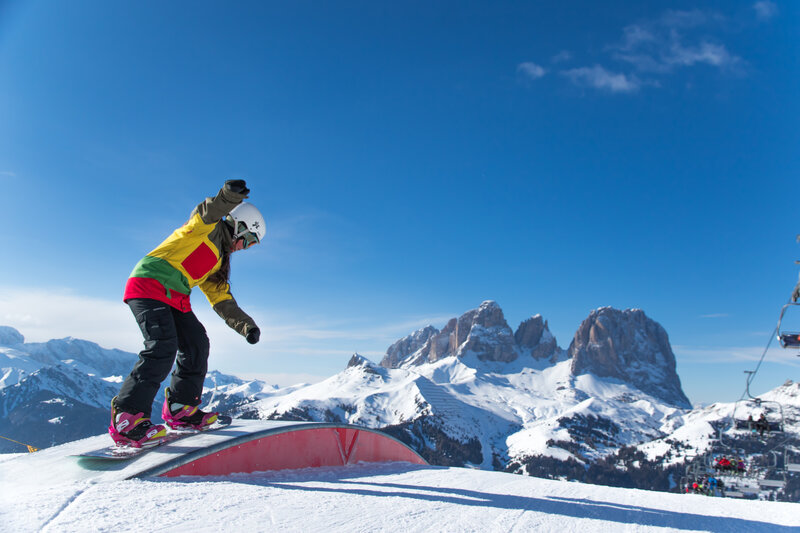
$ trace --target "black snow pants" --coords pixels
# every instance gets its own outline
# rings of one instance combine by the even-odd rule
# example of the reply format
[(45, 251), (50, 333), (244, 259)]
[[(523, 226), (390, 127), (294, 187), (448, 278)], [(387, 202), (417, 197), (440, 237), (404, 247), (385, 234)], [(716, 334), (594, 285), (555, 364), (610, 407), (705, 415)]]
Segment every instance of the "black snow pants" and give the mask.
[(170, 387), (171, 401), (192, 405), (200, 405), (203, 384), (207, 370), (207, 362), (209, 354), (209, 341), (205, 329), (193, 312), (183, 312), (157, 300), (140, 298), (127, 301), (143, 334), (145, 349), (139, 353), (139, 360), (122, 385), (116, 401), (117, 407), (123, 411), (135, 413), (142, 412), (149, 417), (156, 394), (177, 358), (177, 364), (173, 372)]

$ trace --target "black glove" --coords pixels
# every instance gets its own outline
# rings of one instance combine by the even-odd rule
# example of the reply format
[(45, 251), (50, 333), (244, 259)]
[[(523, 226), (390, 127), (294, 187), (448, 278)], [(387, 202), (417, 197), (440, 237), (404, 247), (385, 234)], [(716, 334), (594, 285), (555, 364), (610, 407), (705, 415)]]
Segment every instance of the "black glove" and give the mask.
[(247, 342), (251, 344), (255, 344), (259, 341), (260, 337), (260, 330), (258, 327), (254, 327), (247, 332), (246, 337)]
[(227, 180), (225, 183), (225, 188), (230, 191), (235, 193), (242, 194), (246, 196), (249, 194), (250, 190), (247, 188), (245, 180)]

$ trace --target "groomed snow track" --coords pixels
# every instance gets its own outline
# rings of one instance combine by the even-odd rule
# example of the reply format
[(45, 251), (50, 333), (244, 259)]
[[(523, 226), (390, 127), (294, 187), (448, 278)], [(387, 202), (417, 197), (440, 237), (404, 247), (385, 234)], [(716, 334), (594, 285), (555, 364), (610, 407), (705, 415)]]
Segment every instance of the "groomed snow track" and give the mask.
[(230, 426), (213, 431), (201, 433), (160, 446), (134, 459), (119, 461), (85, 458), (80, 459), (81, 466), (90, 470), (108, 470), (124, 467), (127, 479), (161, 476), (165, 477), (188, 476), (223, 476), (240, 473), (320, 467), (342, 466), (359, 463), (405, 462), (426, 465), (426, 461), (402, 442), (376, 430), (357, 426), (340, 424), (300, 422), (235, 420)]

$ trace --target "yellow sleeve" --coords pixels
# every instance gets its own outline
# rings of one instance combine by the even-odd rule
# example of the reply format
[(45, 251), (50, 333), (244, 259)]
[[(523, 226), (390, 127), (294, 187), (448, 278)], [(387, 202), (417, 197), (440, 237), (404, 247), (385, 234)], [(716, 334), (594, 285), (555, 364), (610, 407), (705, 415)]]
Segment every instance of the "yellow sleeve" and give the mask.
[(230, 291), (230, 285), (226, 282), (220, 286), (215, 282), (206, 279), (199, 284), (199, 288), (207, 298), (212, 307), (224, 301), (234, 299)]
[(217, 288), (216, 284), (211, 283), (206, 280), (199, 286), (206, 295), (214, 310), (226, 323), (230, 327), (239, 333), (244, 336), (252, 329), (257, 327), (253, 319), (242, 310), (230, 293), (230, 286), (226, 283), (223, 288)]

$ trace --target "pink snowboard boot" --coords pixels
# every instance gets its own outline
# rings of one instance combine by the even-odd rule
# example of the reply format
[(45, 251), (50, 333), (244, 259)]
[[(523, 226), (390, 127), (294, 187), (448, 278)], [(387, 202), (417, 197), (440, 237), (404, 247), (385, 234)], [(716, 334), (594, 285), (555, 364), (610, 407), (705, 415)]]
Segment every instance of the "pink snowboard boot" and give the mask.
[(109, 434), (118, 446), (130, 446), (136, 448), (152, 446), (159, 444), (166, 435), (166, 428), (162, 425), (155, 425), (142, 412), (134, 414), (119, 410), (116, 405), (116, 396), (112, 401), (112, 410), (111, 423), (109, 427)]
[(201, 430), (211, 425), (216, 422), (219, 416), (219, 412), (204, 412), (197, 407), (174, 402), (170, 399), (170, 391), (168, 387), (165, 391), (165, 399), (162, 410), (162, 418), (169, 427), (173, 429), (189, 428), (194, 429)]

